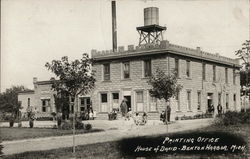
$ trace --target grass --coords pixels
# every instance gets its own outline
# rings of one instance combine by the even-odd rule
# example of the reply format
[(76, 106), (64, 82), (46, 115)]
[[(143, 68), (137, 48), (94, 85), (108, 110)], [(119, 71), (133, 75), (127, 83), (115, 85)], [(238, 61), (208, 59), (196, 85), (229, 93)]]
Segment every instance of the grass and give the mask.
[[(0, 128), (0, 132), (2, 141), (16, 140), (32, 138), (46, 137), (55, 136), (59, 136), (68, 135), (72, 134), (72, 130), (66, 130), (47, 128), (12, 128), (2, 127), (4, 128)], [(105, 130), (99, 129), (84, 130), (80, 129), (82, 130), (76, 130), (76, 134), (89, 133), (103, 131)]]
[[(121, 152), (121, 146), (120, 141), (112, 141), (114, 142), (109, 142), (93, 144), (89, 145), (79, 146), (76, 147), (76, 158), (104, 158), (108, 159), (125, 158), (135, 158)], [(57, 149), (45, 151), (27, 152), (13, 155), (5, 156), (6, 159), (38, 159), (42, 158), (53, 159), (68, 159), (72, 157), (72, 148), (61, 148)], [(191, 131), (181, 132), (182, 134), (195, 133), (199, 132), (204, 133), (216, 131), (223, 132), (230, 132), (237, 135), (237, 136), (241, 136), (246, 139), (250, 139), (250, 124), (242, 124), (244, 125), (233, 126), (221, 127), (215, 126), (211, 126), (204, 128), (196, 130)], [(189, 155), (181, 154), (183, 155), (177, 154), (179, 155), (173, 154), (170, 155), (166, 154), (161, 154), (156, 156), (144, 157), (148, 159), (153, 158), (159, 159), (164, 158), (188, 158), (192, 159), (209, 158), (247, 158), (245, 154), (219, 154), (192, 155), (194, 154)], [(249, 147), (248, 152), (249, 154)], [(250, 140), (247, 141), (250, 142)]]

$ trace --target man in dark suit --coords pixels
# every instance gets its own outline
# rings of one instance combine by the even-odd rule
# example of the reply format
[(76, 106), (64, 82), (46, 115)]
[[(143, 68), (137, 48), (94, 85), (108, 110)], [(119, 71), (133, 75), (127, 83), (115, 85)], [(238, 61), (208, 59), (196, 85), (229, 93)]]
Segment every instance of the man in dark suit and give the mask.
[(219, 103), (217, 107), (218, 115), (221, 116), (222, 112), (222, 107)]

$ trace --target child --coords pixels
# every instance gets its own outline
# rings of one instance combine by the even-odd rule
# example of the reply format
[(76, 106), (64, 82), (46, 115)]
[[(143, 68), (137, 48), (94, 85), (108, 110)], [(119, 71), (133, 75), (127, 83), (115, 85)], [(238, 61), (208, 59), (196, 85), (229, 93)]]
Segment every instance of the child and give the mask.
[(146, 112), (144, 112), (142, 118), (142, 123), (140, 124), (144, 124), (143, 125), (147, 123), (147, 116)]
[(93, 113), (94, 112), (90, 111), (89, 116), (89, 120), (93, 120)]
[(134, 121), (136, 125), (139, 125), (141, 120), (141, 116), (140, 118), (139, 113), (136, 113), (136, 116), (134, 117)]
[(94, 109), (93, 114), (93, 121), (96, 117), (96, 111)]

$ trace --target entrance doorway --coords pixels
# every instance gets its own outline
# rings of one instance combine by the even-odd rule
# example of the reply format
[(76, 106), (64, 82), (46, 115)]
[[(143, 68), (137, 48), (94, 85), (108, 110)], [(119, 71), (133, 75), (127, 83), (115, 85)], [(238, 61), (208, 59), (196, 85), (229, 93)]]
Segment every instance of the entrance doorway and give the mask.
[(212, 110), (213, 112), (211, 105), (212, 107), (213, 101), (213, 93), (207, 93), (207, 109), (208, 113), (212, 113)]
[(127, 109), (127, 111), (129, 111), (129, 107), (132, 111), (131, 106), (131, 96), (124, 96), (124, 99), (126, 99)]

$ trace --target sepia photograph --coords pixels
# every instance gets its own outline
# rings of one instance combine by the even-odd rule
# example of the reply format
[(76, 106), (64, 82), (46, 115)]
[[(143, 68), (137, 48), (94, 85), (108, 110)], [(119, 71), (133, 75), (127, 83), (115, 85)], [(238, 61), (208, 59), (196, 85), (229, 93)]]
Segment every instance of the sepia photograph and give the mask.
[(0, 158), (9, 159), (250, 159), (250, 0), (1, 0), (0, 104)]

